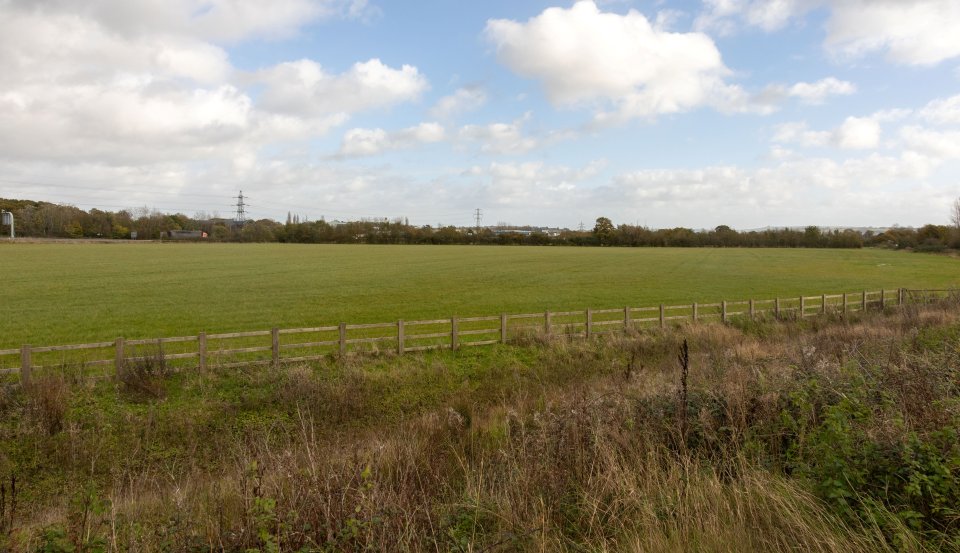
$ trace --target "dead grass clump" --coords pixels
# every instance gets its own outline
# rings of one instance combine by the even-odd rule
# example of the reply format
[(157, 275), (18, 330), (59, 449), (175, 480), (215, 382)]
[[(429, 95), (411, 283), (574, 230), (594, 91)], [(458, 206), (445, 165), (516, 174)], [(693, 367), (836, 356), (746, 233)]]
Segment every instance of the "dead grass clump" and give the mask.
[(166, 380), (172, 373), (161, 350), (153, 352), (145, 352), (143, 356), (127, 359), (118, 373), (121, 390), (129, 396), (136, 399), (161, 399), (166, 396)]
[(27, 411), (33, 419), (48, 435), (52, 436), (58, 433), (63, 429), (70, 401), (71, 391), (66, 379), (58, 373), (46, 373), (33, 376), (30, 383), (25, 389), (27, 401)]

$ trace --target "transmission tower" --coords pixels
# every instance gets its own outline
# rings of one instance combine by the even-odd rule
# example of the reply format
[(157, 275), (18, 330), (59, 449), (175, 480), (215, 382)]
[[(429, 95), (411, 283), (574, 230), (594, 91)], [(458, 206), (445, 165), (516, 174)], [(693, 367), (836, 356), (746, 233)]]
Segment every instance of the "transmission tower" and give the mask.
[(474, 216), (476, 224), (476, 231), (479, 235), (482, 218), (483, 216), (481, 208), (477, 208), (474, 213)]
[(235, 222), (239, 225), (243, 225), (246, 220), (245, 209), (244, 196), (241, 189), (238, 196), (235, 199), (237, 200)]

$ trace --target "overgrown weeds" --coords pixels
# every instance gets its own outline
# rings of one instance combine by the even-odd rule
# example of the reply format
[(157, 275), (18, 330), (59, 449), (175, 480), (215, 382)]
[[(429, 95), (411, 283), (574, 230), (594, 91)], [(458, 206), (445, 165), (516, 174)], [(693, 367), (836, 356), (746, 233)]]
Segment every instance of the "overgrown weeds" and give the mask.
[(58, 433), (63, 429), (71, 394), (71, 390), (64, 376), (58, 373), (46, 373), (33, 378), (25, 390), (28, 404), (28, 410), (32, 418), (48, 435), (52, 436)]
[[(122, 379), (119, 398), (108, 385), (74, 390), (53, 436), (43, 424), (19, 426), (15, 404), (0, 443), (8, 465), (29, 469), (20, 488), (34, 519), (18, 524), (8, 548), (26, 551), (56, 543), (113, 550), (428, 551), (924, 551), (960, 549), (960, 435), (960, 331), (955, 304), (939, 304), (891, 315), (873, 314), (819, 321), (760, 321), (755, 324), (685, 326), (604, 336), (590, 341), (540, 336), (511, 347), (373, 359), (334, 359), (310, 365), (170, 377), (161, 366), (147, 365)], [(43, 491), (46, 480), (78, 482), (69, 500)], [(60, 463), (43, 467), (41, 457), (58, 450)], [(41, 421), (30, 406), (23, 420)]]
[(166, 393), (166, 379), (172, 372), (168, 365), (161, 349), (149, 351), (140, 356), (126, 359), (118, 372), (119, 383), (122, 391), (134, 399), (162, 399)]

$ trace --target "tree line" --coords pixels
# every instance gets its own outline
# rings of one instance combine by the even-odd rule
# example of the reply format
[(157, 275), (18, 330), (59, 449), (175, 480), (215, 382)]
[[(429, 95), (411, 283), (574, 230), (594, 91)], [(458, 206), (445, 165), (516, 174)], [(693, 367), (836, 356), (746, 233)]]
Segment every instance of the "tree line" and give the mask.
[(894, 227), (882, 232), (848, 230), (825, 230), (812, 225), (800, 230), (791, 228), (739, 231), (722, 224), (713, 229), (697, 230), (683, 227), (660, 229), (624, 224), (616, 225), (606, 217), (598, 218), (594, 227), (588, 230), (563, 230), (547, 232), (535, 227), (477, 228), (446, 226), (412, 226), (405, 219), (349, 222), (303, 221), (291, 216), (285, 223), (264, 219), (237, 223), (231, 220), (198, 215), (170, 214), (144, 208), (112, 212), (95, 209), (85, 211), (76, 207), (37, 201), (0, 199), (0, 209), (13, 212), (18, 236), (58, 238), (96, 238), (162, 240), (169, 236), (169, 231), (190, 230), (206, 232), (208, 241), (241, 242), (408, 244), (566, 245), (583, 246), (660, 247), (774, 247), (797, 248), (856, 248), (874, 246), (931, 251), (960, 247), (960, 221), (951, 226), (930, 224), (919, 228)]

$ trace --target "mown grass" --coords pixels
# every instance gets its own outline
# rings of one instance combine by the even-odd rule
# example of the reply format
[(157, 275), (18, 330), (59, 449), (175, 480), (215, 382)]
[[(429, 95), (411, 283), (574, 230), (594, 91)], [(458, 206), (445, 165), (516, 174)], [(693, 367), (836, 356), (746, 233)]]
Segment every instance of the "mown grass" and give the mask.
[[(960, 385), (960, 307), (956, 299), (936, 306), (790, 321), (736, 319), (728, 325), (685, 325), (576, 341), (531, 334), (508, 346), (420, 355), (331, 358), (311, 365), (172, 373), (151, 363), (116, 381), (92, 381), (68, 372), (46, 371), (27, 389), (5, 388), (0, 406), (0, 548), (21, 551), (201, 551), (949, 551), (960, 550)], [(685, 339), (690, 348), (689, 379), (685, 387), (676, 352)], [(16, 508), (11, 507), (10, 476), (17, 477)]]
[(459, 316), (654, 305), (663, 302), (717, 301), (885, 288), (957, 286), (960, 282), (960, 259), (880, 250), (663, 249), (527, 247), (411, 246), (244, 244), (5, 244), (0, 244), (3, 272), (0, 288), (0, 350), (25, 344), (52, 345), (110, 340), (118, 336), (144, 338), (265, 329), (315, 326), (343, 322), (379, 322)]

